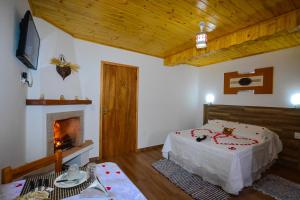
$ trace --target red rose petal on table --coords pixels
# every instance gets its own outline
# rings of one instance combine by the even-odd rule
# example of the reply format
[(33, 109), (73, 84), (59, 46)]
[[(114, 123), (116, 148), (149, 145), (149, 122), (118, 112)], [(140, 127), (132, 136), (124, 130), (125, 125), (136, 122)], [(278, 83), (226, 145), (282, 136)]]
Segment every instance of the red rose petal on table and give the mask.
[(116, 171), (117, 175), (118, 174), (122, 173), (120, 171)]
[(107, 190), (111, 190), (111, 187), (109, 186), (106, 187)]
[(110, 172), (108, 171), (104, 172), (107, 174), (110, 174)]

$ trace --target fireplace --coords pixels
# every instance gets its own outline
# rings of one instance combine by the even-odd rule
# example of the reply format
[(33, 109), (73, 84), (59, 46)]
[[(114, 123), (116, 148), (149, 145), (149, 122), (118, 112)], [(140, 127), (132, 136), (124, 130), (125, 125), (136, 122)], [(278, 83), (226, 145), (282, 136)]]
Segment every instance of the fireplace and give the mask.
[(78, 117), (67, 118), (69, 119), (58, 120), (54, 121), (53, 125), (54, 141), (54, 154), (57, 150), (61, 150), (63, 151), (71, 148), (75, 146), (79, 146), (81, 144), (80, 139), (80, 118)]
[(83, 132), (84, 126), (83, 128), (84, 112), (82, 111), (71, 111), (73, 112), (50, 113), (47, 114), (47, 155), (52, 155), (56, 150), (60, 150), (64, 151), (74, 147), (80, 146), (83, 142)]

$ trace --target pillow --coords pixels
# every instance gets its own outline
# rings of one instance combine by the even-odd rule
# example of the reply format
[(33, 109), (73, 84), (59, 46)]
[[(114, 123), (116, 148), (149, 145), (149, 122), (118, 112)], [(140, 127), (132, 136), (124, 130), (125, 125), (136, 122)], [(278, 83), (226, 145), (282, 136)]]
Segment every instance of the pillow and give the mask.
[(270, 134), (273, 134), (273, 132), (268, 129), (267, 128), (255, 125), (248, 124), (236, 122), (227, 121), (223, 120), (216, 119), (214, 120), (209, 120), (207, 126), (219, 132), (223, 132), (224, 134), (224, 129), (227, 128), (234, 129), (231, 133), (246, 137), (248, 137), (256, 139), (262, 139), (266, 137)]
[(222, 133), (225, 127), (228, 128), (233, 128), (231, 129), (235, 128), (237, 123), (233, 122), (231, 122), (223, 120), (209, 120), (207, 124), (206, 124), (201, 128), (209, 129), (215, 132), (217, 132)]
[(217, 120), (208, 120), (208, 124), (213, 125), (218, 127), (222, 127), (222, 131), (224, 127), (233, 128), (234, 128), (239, 124), (236, 122), (228, 121), (216, 119)]

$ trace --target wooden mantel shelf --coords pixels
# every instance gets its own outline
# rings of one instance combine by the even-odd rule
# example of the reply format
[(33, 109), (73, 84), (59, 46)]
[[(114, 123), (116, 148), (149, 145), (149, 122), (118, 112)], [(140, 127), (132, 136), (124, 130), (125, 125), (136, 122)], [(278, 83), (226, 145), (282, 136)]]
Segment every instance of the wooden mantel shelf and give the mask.
[(91, 140), (86, 140), (83, 144), (77, 147), (74, 147), (68, 150), (62, 152), (62, 157), (64, 158), (76, 153), (80, 153), (79, 152), (84, 150), (88, 148), (86, 147), (90, 147), (88, 146), (92, 147), (93, 143), (93, 141)]
[(39, 105), (46, 106), (63, 105), (83, 105), (92, 104), (92, 101), (90, 100), (68, 100), (50, 99), (26, 99), (26, 105), (38, 106)]
[(62, 152), (62, 156), (63, 160), (62, 161), (63, 163), (67, 162), (84, 153), (93, 149), (93, 141), (91, 140), (86, 140), (83, 144), (77, 147), (73, 147), (73, 148), (66, 150)]

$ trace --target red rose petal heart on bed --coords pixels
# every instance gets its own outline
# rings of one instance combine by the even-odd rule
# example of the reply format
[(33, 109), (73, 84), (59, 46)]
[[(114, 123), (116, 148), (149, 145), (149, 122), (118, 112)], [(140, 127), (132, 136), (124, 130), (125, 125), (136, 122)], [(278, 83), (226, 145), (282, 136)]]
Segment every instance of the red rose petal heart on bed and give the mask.
[(120, 171), (115, 172), (118, 174), (120, 174)]
[(104, 172), (107, 174), (110, 174), (110, 172), (108, 171)]
[(244, 137), (240, 137), (232, 134), (230, 135), (223, 134), (217, 133), (213, 138), (213, 139), (216, 144), (227, 145), (242, 145), (240, 146), (248, 145), (246, 146), (256, 144), (259, 142), (257, 140), (249, 138)]

